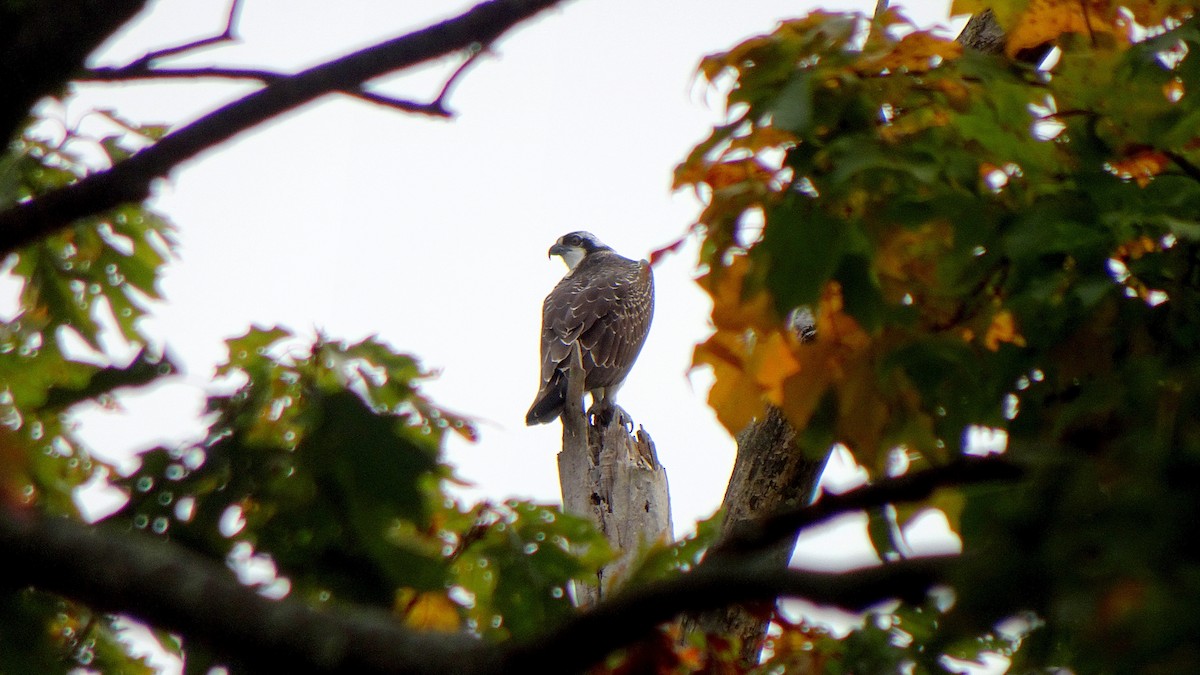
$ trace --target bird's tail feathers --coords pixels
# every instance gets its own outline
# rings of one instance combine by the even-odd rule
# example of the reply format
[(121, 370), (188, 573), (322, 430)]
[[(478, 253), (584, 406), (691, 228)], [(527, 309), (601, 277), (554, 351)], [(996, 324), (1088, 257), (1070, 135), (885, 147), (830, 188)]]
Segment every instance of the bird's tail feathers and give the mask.
[(543, 395), (533, 403), (526, 417), (526, 424), (530, 426), (538, 424), (544, 424), (552, 422), (560, 416), (566, 402), (567, 386), (566, 378), (560, 373), (555, 373), (555, 379), (550, 382)]

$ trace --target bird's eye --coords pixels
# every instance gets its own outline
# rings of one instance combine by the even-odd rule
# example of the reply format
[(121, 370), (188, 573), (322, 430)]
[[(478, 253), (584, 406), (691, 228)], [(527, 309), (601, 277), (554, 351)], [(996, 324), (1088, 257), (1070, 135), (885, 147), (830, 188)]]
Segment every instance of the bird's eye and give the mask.
[(582, 242), (580, 237), (576, 235), (570, 235), (567, 239), (567, 244), (573, 246), (579, 246)]

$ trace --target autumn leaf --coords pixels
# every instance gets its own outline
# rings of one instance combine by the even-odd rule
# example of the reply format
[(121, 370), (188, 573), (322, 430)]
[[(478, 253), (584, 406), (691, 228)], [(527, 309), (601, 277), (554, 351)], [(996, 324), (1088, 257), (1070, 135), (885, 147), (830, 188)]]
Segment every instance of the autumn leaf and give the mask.
[(937, 285), (937, 264), (939, 257), (947, 253), (953, 242), (954, 230), (945, 220), (923, 224), (914, 228), (896, 227), (890, 228), (881, 240), (876, 265), (880, 277), (889, 282), (887, 286), (894, 287), (891, 299), (896, 301), (913, 287), (931, 288)]
[(953, 40), (942, 38), (928, 31), (916, 31), (905, 36), (893, 46), (891, 50), (877, 58), (865, 62), (859, 66), (860, 72), (905, 70), (911, 72), (925, 72), (945, 61), (959, 57), (962, 53), (962, 46)]
[(1001, 343), (1010, 343), (1023, 348), (1026, 344), (1025, 338), (1017, 331), (1015, 320), (1011, 312), (1007, 310), (1001, 310), (994, 315), (984, 337), (984, 344), (987, 349), (994, 352), (998, 350)]
[(829, 281), (822, 292), (816, 315), (817, 336), (815, 341), (841, 347), (848, 351), (857, 351), (866, 347), (870, 341), (870, 337), (854, 318), (845, 313), (845, 305), (841, 285), (835, 281)]
[(1099, 34), (1109, 34), (1122, 37), (1122, 31), (1109, 20), (1115, 8), (1106, 0), (1030, 0), (1027, 7), (1016, 18), (1015, 24), (1009, 32), (1005, 50), (1008, 57), (1014, 57), (1022, 51), (1053, 41), (1064, 33), (1080, 33), (1094, 38)]
[(739, 336), (729, 331), (719, 331), (694, 349), (693, 367), (707, 365), (712, 367), (714, 382), (709, 392), (708, 401), (721, 424), (734, 435), (757, 417), (761, 416), (765, 409), (761, 388), (747, 371), (746, 363), (747, 359), (746, 348)]
[(1154, 177), (1162, 173), (1170, 164), (1171, 160), (1160, 151), (1149, 149), (1134, 152), (1120, 160), (1109, 163), (1108, 167), (1111, 172), (1124, 180), (1134, 180), (1139, 187), (1146, 187)]
[(456, 632), (460, 627), (461, 621), (458, 608), (444, 593), (435, 591), (417, 593), (411, 589), (401, 589), (397, 592), (396, 603), (396, 610), (402, 614), (404, 625), (419, 630), (442, 632)]
[(779, 324), (779, 319), (773, 308), (773, 301), (763, 288), (752, 289), (747, 282), (747, 276), (752, 268), (749, 259), (744, 256), (737, 256), (726, 266), (712, 271), (697, 281), (713, 298), (712, 321), (718, 330), (740, 331), (750, 328), (768, 329)]

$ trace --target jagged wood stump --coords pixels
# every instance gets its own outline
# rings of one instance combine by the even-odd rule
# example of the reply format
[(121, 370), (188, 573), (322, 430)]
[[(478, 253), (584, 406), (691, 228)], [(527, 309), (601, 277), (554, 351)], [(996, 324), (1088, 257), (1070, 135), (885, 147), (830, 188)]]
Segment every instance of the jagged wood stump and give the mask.
[(575, 585), (575, 604), (582, 608), (592, 606), (615, 589), (639, 551), (651, 543), (672, 541), (672, 526), (666, 470), (658, 461), (653, 441), (642, 427), (632, 434), (619, 414), (604, 423), (591, 423), (582, 408), (583, 378), (581, 355), (576, 344), (568, 380), (568, 398), (562, 415), (563, 431), (563, 447), (558, 456), (558, 463), (564, 511), (590, 519), (605, 536), (618, 555), (617, 559), (600, 570), (592, 583)]

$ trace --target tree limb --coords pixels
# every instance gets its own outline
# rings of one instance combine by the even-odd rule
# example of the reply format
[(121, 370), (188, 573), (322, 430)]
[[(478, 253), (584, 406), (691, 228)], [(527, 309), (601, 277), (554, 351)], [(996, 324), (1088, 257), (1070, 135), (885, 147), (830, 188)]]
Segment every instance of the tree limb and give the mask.
[(99, 611), (130, 614), (146, 622), (202, 641), (226, 658), (258, 667), (261, 672), (317, 672), (404, 673), (451, 672), (461, 664), (470, 666), (478, 642), (462, 636), (422, 634), (403, 628), (389, 614), (376, 610), (330, 608), (320, 612), (297, 600), (272, 601), (241, 585), (229, 569), (169, 542), (105, 527), (0, 507), (0, 548), (11, 571), (5, 575), (4, 585), (30, 586), (79, 600)]
[(4, 582), (18, 592), (27, 586), (77, 599), (99, 611), (129, 614), (150, 624), (204, 642), (222, 656), (261, 670), (314, 673), (455, 673), (463, 675), (531, 672), (533, 665), (553, 663), (557, 672), (577, 672), (601, 660), (605, 655), (636, 640), (681, 612), (711, 609), (731, 603), (794, 596), (857, 611), (889, 598), (918, 599), (945, 577), (953, 560), (933, 558), (903, 562), (840, 574), (815, 573), (766, 567), (753, 556), (705, 562), (689, 573), (618, 594), (528, 643), (490, 645), (464, 635), (416, 632), (402, 626), (392, 615), (375, 609), (332, 607), (320, 611), (296, 599), (268, 600), (237, 581), (231, 570), (167, 541), (103, 526), (96, 526), (0, 506), (0, 547), (10, 568)]
[(508, 649), (499, 672), (513, 673), (538, 672), (549, 662), (560, 672), (580, 672), (613, 651), (645, 637), (655, 627), (683, 612), (699, 612), (750, 601), (771, 601), (779, 597), (802, 597), (818, 603), (859, 611), (893, 597), (920, 603), (929, 589), (945, 578), (953, 562), (948, 558), (931, 557), (836, 574), (783, 569), (749, 560), (723, 560), (703, 563), (691, 572), (619, 594), (566, 622), (555, 630), (532, 642)]
[[(737, 455), (722, 507), (724, 514), (721, 537), (715, 547), (720, 548), (722, 542), (746, 524), (785, 509), (801, 507), (811, 503), (825, 460), (811, 460), (793, 443), (796, 431), (777, 407), (769, 406), (767, 414), (749, 425), (737, 435)], [(772, 602), (767, 607), (734, 605), (687, 618), (684, 622), (685, 632), (695, 630), (740, 638), (742, 663), (748, 667), (757, 663), (773, 606)], [(776, 569), (786, 569), (794, 551), (798, 534), (794, 532), (756, 554)]]
[(829, 494), (810, 505), (779, 512), (756, 521), (744, 522), (710, 552), (710, 556), (748, 553), (765, 549), (801, 530), (840, 514), (893, 503), (917, 501), (929, 497), (938, 488), (962, 486), (991, 482), (1015, 481), (1023, 475), (1024, 471), (1001, 456), (958, 460), (950, 464), (904, 475), (861, 487), (841, 494)]
[(234, 29), (240, 7), (240, 0), (232, 0), (227, 16), (225, 28), (222, 33), (183, 44), (149, 52), (131, 64), (131, 67), (143, 66), (147, 67), (155, 60), (222, 43), (236, 40)]
[(480, 4), (459, 16), (273, 81), (260, 90), (224, 106), (164, 137), (161, 141), (113, 167), (0, 213), (0, 257), (67, 226), (75, 220), (102, 212), (125, 203), (141, 201), (149, 196), (151, 183), (185, 161), (269, 119), (322, 96), (350, 88), (387, 73), (409, 67), (479, 44), (489, 44), (513, 26), (555, 5), (562, 0), (493, 0)]

